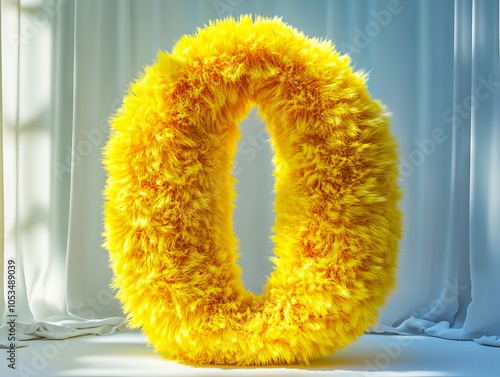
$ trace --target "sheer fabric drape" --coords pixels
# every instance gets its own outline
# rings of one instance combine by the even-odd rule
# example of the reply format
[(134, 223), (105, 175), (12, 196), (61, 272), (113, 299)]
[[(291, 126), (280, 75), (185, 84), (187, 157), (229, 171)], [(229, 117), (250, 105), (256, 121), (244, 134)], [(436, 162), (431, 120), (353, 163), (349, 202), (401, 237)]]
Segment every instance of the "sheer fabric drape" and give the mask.
[[(419, 118), (407, 132), (415, 134), (409, 138), (403, 132), (402, 139), (413, 142), (410, 149), (406, 149), (403, 140), (401, 174), (406, 195), (405, 205), (406, 228), (401, 260), (400, 287), (384, 312), (379, 330), (408, 334), (425, 334), (452, 339), (471, 339), (481, 344), (500, 346), (500, 208), (498, 196), (500, 184), (500, 89), (499, 40), (499, 3), (495, 1), (457, 1), (443, 14), (433, 7), (424, 11), (428, 18), (427, 26), (421, 29), (422, 37), (419, 55), (424, 61), (419, 67), (419, 91), (416, 106)], [(445, 30), (443, 23), (449, 24), (449, 30), (437, 37), (438, 30)], [(407, 283), (409, 289), (402, 289)]]
[[(2, 88), (4, 264), (10, 258), (16, 259), (18, 332), (24, 340), (38, 337), (61, 338), (84, 334), (107, 334), (123, 326), (123, 315), (108, 286), (111, 277), (107, 253), (102, 247), (102, 191), (106, 177), (100, 161), (102, 148), (108, 136), (108, 118), (118, 107), (129, 83), (146, 65), (153, 63), (158, 49), (170, 50), (177, 39), (216, 18), (247, 13), (278, 16), (310, 36), (331, 38), (340, 51), (350, 54), (354, 67), (371, 72), (368, 84), (371, 93), (385, 103), (393, 113), (393, 130), (400, 143), (405, 232), (401, 247), (398, 287), (381, 313), (380, 323), (372, 331), (411, 334), (425, 334), (454, 339), (472, 339), (481, 344), (500, 345), (500, 203), (500, 119), (499, 4), (498, 0), (389, 1), (278, 1), (201, 0), (173, 1), (22, 0), (2, 2)], [(244, 284), (259, 294), (272, 267), (267, 258), (272, 254), (269, 229), (273, 222), (271, 154), (262, 122), (253, 113), (243, 122), (236, 169), (238, 199), (234, 217), (235, 234), (239, 237)], [(5, 294), (1, 305), (5, 318)]]

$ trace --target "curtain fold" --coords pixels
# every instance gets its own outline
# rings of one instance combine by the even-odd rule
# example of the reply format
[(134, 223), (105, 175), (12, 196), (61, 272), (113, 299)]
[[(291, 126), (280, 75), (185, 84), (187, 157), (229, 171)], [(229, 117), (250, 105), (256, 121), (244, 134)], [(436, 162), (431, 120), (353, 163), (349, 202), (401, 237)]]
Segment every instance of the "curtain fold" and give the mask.
[[(500, 201), (498, 196), (500, 184), (500, 64), (499, 37), (499, 2), (478, 1), (473, 3), (472, 69), (471, 116), (471, 181), (470, 190), (471, 194), (470, 207), (470, 266), (472, 279), (471, 304), (468, 308), (464, 330), (475, 338), (480, 337), (482, 343), (500, 346), (500, 272)], [(467, 110), (467, 102), (463, 106)]]
[[(1, 3), (1, 71), (4, 250), (3, 285), (7, 260), (16, 259), (16, 306), (18, 339), (50, 338), (55, 339), (87, 334), (108, 334), (120, 329), (125, 319), (109, 285), (111, 277), (106, 250), (102, 249), (102, 193), (106, 176), (101, 164), (101, 150), (108, 138), (108, 118), (119, 106), (129, 84), (147, 64), (153, 63), (158, 50), (170, 50), (178, 39), (217, 18), (248, 13), (278, 16), (310, 36), (331, 38), (341, 52), (350, 54), (353, 67), (370, 71), (368, 86), (373, 96), (382, 100), (393, 113), (392, 129), (399, 141), (401, 154), (400, 181), (404, 194), (401, 204), (405, 219), (398, 275), (398, 286), (381, 313), (380, 322), (372, 331), (406, 334), (424, 334), (451, 339), (473, 340), (483, 345), (500, 346), (500, 198), (500, 117), (499, 0), (444, 0), (439, 2), (338, 0), (304, 1), (218, 1), (18, 0)], [(273, 265), (267, 260), (273, 250), (268, 238), (274, 218), (273, 208), (271, 152), (263, 124), (253, 113), (244, 121), (234, 174), (238, 180), (234, 227), (240, 243), (244, 285), (259, 294)], [(5, 293), (0, 338), (5, 339), (7, 314)]]
[[(71, 312), (69, 305), (75, 298), (67, 294), (68, 274), (69, 255), (69, 232), (73, 207), (83, 199), (71, 195), (71, 182), (79, 163), (72, 140), (75, 136), (74, 88), (79, 83), (75, 79), (74, 56), (74, 23), (76, 6), (74, 2), (11, 1), (2, 3), (2, 73), (4, 78), (2, 92), (6, 99), (2, 114), (4, 138), (3, 151), (6, 189), (4, 193), (5, 212), (4, 272), (7, 260), (14, 259), (16, 266), (16, 294), (15, 305), (17, 340), (25, 340), (43, 337), (57, 339), (80, 335), (112, 333), (123, 324), (123, 316), (118, 314), (98, 318), (94, 301), (98, 299), (112, 301), (111, 294), (80, 298), (80, 310), (86, 317)], [(0, 338), (6, 342), (6, 325), (0, 328)], [(98, 194), (92, 201), (96, 204), (100, 201)], [(91, 236), (95, 243), (99, 243), (99, 237)], [(2, 317), (5, 324), (7, 311)], [(108, 269), (106, 260), (103, 269)]]
[[(451, 339), (472, 340), (485, 345), (500, 346), (500, 276), (499, 220), (500, 208), (498, 198), (500, 160), (498, 150), (500, 139), (499, 111), (500, 107), (499, 18), (499, 2), (482, 0), (472, 2), (456, 0), (454, 6), (454, 53), (452, 86), (447, 89), (453, 93), (453, 101), (450, 107), (441, 114), (442, 127), (432, 129), (451, 137), (451, 147), (449, 154), (450, 167), (449, 172), (443, 169), (435, 171), (446, 175), (448, 184), (443, 192), (449, 195), (445, 228), (430, 220), (430, 226), (438, 226), (438, 231), (444, 231), (446, 242), (444, 249), (430, 246), (430, 250), (444, 256), (437, 267), (444, 273), (442, 283), (434, 286), (436, 298), (429, 300), (410, 314), (408, 320), (403, 317), (380, 324), (376, 330), (403, 334), (424, 334)], [(438, 146), (427, 142), (428, 153)], [(440, 189), (434, 182), (429, 182), (436, 190)], [(434, 215), (435, 211), (431, 207), (427, 213)], [(435, 242), (438, 237), (430, 237), (430, 241)]]

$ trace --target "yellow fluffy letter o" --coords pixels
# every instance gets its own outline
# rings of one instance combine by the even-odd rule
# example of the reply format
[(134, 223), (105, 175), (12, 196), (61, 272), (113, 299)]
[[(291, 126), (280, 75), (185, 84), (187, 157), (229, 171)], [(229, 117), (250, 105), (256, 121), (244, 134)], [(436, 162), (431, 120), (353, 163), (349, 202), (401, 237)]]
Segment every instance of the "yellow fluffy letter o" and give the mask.
[[(141, 327), (156, 350), (169, 359), (192, 364), (264, 365), (302, 363), (331, 353), (355, 340), (377, 320), (378, 310), (392, 288), (401, 229), (396, 146), (383, 105), (369, 97), (362, 74), (351, 71), (348, 57), (338, 54), (330, 42), (311, 39), (278, 20), (244, 17), (211, 23), (193, 36), (183, 36), (170, 54), (160, 53), (157, 61), (131, 87), (113, 121), (110, 139), (104, 152), (108, 177), (105, 193), (105, 235), (114, 274), (114, 283), (131, 327)], [(237, 258), (237, 241), (231, 228), (235, 181), (231, 172), (240, 133), (238, 123), (245, 118), (253, 105), (257, 105), (270, 133), (274, 150), (275, 178), (274, 270), (268, 279), (263, 293), (259, 297), (245, 290), (241, 281)]]

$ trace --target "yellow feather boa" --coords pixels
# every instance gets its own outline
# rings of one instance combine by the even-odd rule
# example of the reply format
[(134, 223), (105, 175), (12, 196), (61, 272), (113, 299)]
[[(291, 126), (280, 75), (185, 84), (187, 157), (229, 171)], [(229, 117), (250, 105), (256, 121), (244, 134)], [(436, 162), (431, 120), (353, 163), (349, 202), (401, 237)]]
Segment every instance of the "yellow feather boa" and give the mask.
[[(363, 74), (351, 71), (348, 57), (338, 54), (330, 42), (311, 39), (277, 19), (243, 17), (238, 20), (230, 18), (210, 24), (193, 36), (182, 37), (171, 54), (159, 53), (158, 61), (132, 84), (123, 104), (112, 121), (112, 132), (104, 153), (108, 177), (105, 193), (105, 235), (114, 274), (114, 286), (132, 327), (141, 327), (156, 350), (168, 358), (191, 364), (261, 365), (302, 363), (331, 353), (360, 337), (377, 319), (378, 311), (393, 285), (401, 229), (396, 146), (383, 105), (369, 97)], [(233, 234), (232, 219), (235, 180), (231, 172), (240, 133), (238, 123), (246, 117), (252, 105), (257, 105), (270, 133), (274, 151), (275, 177), (274, 272), (269, 276), (263, 295), (257, 296), (245, 290), (240, 279), (241, 270), (237, 265), (237, 240)]]

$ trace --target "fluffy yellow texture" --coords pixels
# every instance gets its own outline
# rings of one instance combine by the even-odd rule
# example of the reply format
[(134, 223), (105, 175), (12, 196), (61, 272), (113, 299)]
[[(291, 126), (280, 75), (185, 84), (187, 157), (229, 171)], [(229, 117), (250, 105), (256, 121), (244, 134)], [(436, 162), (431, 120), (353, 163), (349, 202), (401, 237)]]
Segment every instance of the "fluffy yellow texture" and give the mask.
[[(401, 195), (396, 183), (398, 158), (384, 106), (369, 97), (362, 74), (351, 71), (348, 57), (339, 55), (329, 42), (310, 39), (277, 19), (243, 17), (211, 23), (193, 36), (184, 36), (170, 54), (160, 53), (157, 61), (134, 83), (112, 123), (112, 132), (104, 153), (109, 176), (105, 192), (105, 235), (114, 274), (114, 283), (131, 327), (141, 327), (155, 349), (167, 358), (190, 364), (264, 365), (302, 363), (334, 352), (356, 339), (377, 320), (378, 310), (393, 286), (399, 238), (401, 234), (401, 216), (397, 203)], [(255, 103), (266, 122), (274, 150), (275, 178), (274, 271), (269, 277), (263, 294), (257, 297), (243, 288), (237, 263), (237, 240), (233, 234), (232, 219), (235, 180), (231, 174), (241, 122)]]

